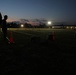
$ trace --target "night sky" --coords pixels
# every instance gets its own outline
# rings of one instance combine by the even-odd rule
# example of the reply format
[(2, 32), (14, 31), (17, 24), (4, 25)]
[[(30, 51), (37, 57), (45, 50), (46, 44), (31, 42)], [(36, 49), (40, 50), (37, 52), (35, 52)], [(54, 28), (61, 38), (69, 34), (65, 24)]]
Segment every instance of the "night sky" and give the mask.
[(8, 15), (9, 19), (8, 19), (9, 21), (13, 20), (17, 20), (22, 18), (25, 19), (38, 19), (43, 18), (47, 20), (49, 20), (55, 22), (64, 22), (70, 24), (76, 24), (75, 20), (76, 22), (76, 0), (0, 0), (0, 13), (1, 11), (2, 15), (6, 15), (4, 14)]

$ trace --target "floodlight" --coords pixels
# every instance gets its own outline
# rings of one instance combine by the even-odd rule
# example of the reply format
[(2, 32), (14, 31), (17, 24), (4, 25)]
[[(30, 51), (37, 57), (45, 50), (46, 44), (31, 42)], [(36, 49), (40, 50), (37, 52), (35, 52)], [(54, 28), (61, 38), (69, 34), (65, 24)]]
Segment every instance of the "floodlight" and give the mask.
[(49, 21), (47, 23), (48, 25), (52, 25), (50, 24), (53, 22)]
[(22, 29), (24, 26), (22, 23), (21, 25)]

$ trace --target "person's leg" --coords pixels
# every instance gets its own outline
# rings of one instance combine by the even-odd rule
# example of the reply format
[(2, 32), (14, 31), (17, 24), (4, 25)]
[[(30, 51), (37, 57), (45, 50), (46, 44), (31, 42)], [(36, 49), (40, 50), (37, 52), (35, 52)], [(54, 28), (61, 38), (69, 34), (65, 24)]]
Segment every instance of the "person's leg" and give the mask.
[(3, 35), (4, 41), (8, 40), (6, 39), (7, 35), (7, 31), (5, 30), (3, 30)]

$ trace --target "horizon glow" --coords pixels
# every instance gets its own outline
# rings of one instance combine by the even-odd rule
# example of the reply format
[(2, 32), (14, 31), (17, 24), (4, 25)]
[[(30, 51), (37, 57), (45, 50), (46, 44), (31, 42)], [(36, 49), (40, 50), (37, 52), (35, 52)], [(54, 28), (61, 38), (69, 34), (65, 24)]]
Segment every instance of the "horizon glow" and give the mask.
[(15, 20), (19, 21), (19, 19), (39, 19), (43, 18), (47, 20), (52, 20), (54, 22), (58, 22), (72, 24), (76, 24), (76, 0), (30, 0), (32, 1), (28, 0), (0, 0), (0, 11), (2, 14), (2, 16), (7, 15), (8, 15), (8, 20), (6, 20), (10, 22), (11, 21), (17, 21)]

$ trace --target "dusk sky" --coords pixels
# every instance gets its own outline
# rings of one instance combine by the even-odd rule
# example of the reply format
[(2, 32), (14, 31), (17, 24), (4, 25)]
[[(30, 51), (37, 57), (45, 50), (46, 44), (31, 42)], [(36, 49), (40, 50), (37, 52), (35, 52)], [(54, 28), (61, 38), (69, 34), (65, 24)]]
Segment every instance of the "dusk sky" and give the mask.
[(9, 19), (8, 19), (9, 21), (13, 20), (24, 19), (38, 19), (43, 18), (47, 20), (49, 20), (55, 22), (61, 22), (72, 23), (76, 24), (76, 0), (0, 0), (0, 11), (2, 14), (3, 15), (8, 15)]

